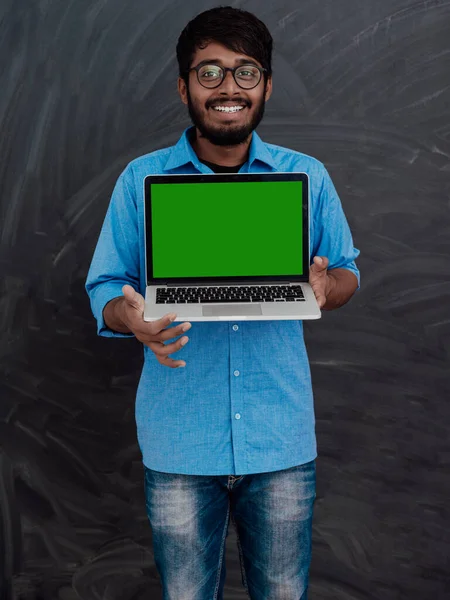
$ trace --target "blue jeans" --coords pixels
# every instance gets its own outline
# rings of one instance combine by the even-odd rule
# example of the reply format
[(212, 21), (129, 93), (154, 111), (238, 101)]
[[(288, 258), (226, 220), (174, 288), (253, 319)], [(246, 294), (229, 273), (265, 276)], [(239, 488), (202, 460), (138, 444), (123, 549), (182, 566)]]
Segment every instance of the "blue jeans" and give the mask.
[(236, 530), (243, 585), (252, 600), (306, 600), (311, 556), (312, 520), (316, 480), (315, 460), (306, 464), (279, 471), (239, 476), (213, 476), (169, 474), (152, 470), (144, 466), (146, 508), (152, 531), (154, 555), (163, 590), (163, 600), (222, 600), (225, 580), (225, 545), (230, 515)]

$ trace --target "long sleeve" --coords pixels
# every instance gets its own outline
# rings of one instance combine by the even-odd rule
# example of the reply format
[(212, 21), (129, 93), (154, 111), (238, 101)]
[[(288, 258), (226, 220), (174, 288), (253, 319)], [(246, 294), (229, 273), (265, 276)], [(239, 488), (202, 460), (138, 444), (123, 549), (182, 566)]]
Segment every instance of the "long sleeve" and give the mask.
[(108, 337), (133, 337), (133, 334), (125, 334), (113, 331), (107, 327), (103, 317), (103, 310), (106, 304), (115, 297), (122, 296), (122, 287), (126, 284), (132, 285), (138, 292), (140, 279), (139, 266), (139, 241), (136, 199), (133, 189), (131, 170), (128, 166), (121, 174), (116, 183), (97, 243), (88, 274), (85, 287), (90, 299), (92, 311), (97, 321), (97, 334)]
[(314, 232), (311, 256), (311, 261), (316, 255), (329, 257), (329, 269), (345, 268), (353, 272), (358, 280), (358, 290), (360, 282), (360, 274), (355, 262), (360, 253), (354, 246), (351, 232), (338, 195), (333, 183), (327, 171), (324, 166), (323, 171), (323, 178), (316, 209), (313, 215), (314, 221)]

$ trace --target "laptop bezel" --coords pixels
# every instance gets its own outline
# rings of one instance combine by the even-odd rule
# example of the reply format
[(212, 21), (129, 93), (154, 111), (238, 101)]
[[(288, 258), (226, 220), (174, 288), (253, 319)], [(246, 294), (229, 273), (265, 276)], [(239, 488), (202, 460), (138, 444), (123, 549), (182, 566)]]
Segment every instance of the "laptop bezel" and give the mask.
[[(144, 178), (144, 226), (145, 260), (146, 281), (147, 286), (156, 285), (172, 285), (176, 284), (189, 285), (197, 284), (202, 285), (222, 285), (227, 283), (234, 284), (280, 282), (307, 282), (309, 278), (310, 250), (310, 201), (309, 178), (306, 172), (264, 172), (262, 173), (224, 173), (216, 174), (212, 173), (148, 175)], [(151, 184), (167, 183), (172, 181), (176, 183), (218, 183), (234, 181), (249, 181), (254, 182), (263, 181), (301, 181), (303, 186), (302, 193), (302, 210), (305, 217), (302, 224), (303, 234), (302, 240), (303, 274), (255, 276), (184, 277), (153, 277), (152, 250), (152, 244), (148, 242), (148, 232), (152, 232), (151, 205)]]

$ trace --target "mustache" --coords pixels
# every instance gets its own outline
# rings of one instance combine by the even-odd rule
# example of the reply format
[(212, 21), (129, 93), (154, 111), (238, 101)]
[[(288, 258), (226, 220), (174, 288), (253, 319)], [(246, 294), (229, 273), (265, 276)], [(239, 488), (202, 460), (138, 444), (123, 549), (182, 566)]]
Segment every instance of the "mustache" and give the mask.
[(251, 107), (251, 103), (247, 100), (243, 98), (227, 98), (221, 97), (221, 98), (210, 100), (206, 103), (206, 108), (210, 108), (216, 105), (218, 105), (224, 102), (236, 102), (237, 104), (241, 104), (249, 108)]

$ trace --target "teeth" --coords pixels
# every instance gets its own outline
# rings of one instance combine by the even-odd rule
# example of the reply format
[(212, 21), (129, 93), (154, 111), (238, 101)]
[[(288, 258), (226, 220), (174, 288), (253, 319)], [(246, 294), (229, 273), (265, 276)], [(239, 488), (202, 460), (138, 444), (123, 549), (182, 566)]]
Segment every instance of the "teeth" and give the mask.
[(215, 110), (223, 112), (236, 112), (241, 110), (245, 107), (241, 106), (215, 106), (214, 109)]

